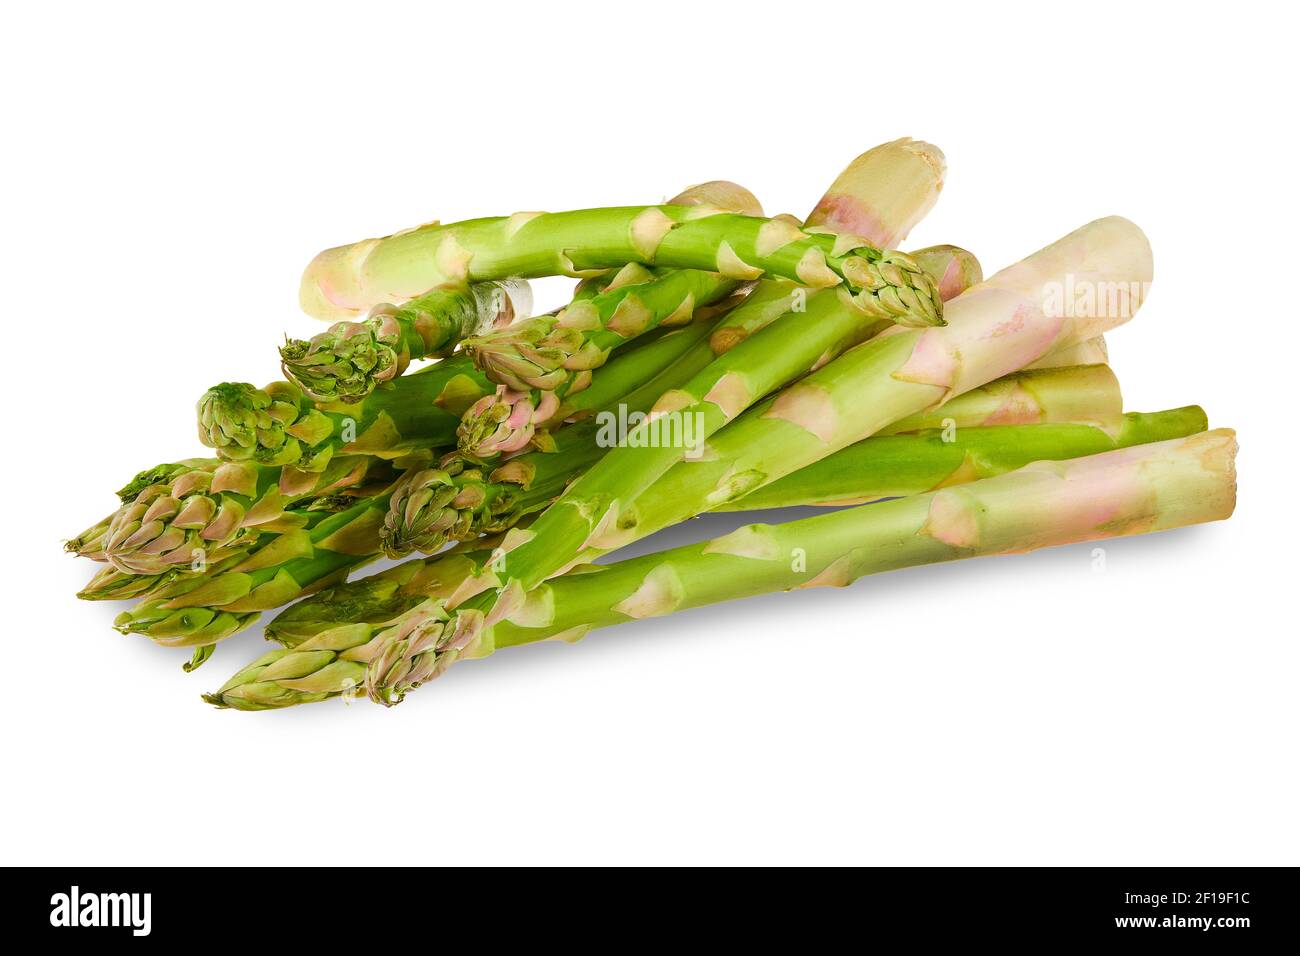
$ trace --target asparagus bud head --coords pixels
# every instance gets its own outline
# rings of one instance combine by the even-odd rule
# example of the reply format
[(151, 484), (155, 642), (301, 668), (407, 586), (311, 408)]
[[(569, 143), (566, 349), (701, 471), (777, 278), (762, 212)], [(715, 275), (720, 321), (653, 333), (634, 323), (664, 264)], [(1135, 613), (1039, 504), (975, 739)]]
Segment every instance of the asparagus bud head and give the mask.
[(378, 386), (404, 373), (411, 359), (410, 350), (405, 344), (398, 321), (380, 305), (362, 322), (339, 322), (309, 340), (287, 339), (280, 352), (285, 377), (300, 386), (306, 393), (319, 400), (353, 403), (361, 400)]
[(309, 340), (289, 339), (280, 351), (285, 376), (318, 402), (359, 403), (377, 387), (405, 373), (412, 360), (444, 356), (452, 351), (461, 340), (513, 322), (531, 308), (531, 290), (525, 281), (510, 280), (437, 288), (400, 306), (384, 303), (374, 306), (365, 320), (338, 322)]
[(212, 494), (213, 472), (192, 471), (168, 483), (149, 486), (135, 500), (119, 509), (110, 521), (104, 550), (106, 558), (113, 566), (126, 573), (153, 575), (190, 565), (200, 556), (204, 566), (243, 551), (259, 538), (260, 531), (244, 525), (244, 510), (238, 503)]
[(406, 693), (437, 677), (461, 657), (476, 656), (481, 639), (487, 631), (485, 617), (481, 611), (469, 609), (447, 612), (444, 600), (429, 601), (404, 615), (374, 638), (372, 656), (367, 669), (365, 686), (368, 696), (375, 702), (390, 706), (402, 702)]
[(444, 469), (424, 469), (413, 474), (403, 481), (394, 492), (380, 535), (385, 553), (390, 557), (396, 558), (415, 550), (432, 553), (440, 549), (450, 539), (466, 535), (472, 523), (473, 513), (462, 489)]
[(268, 466), (292, 465), (303, 471), (320, 471), (328, 464), (332, 449), (321, 445), (334, 431), (334, 423), (314, 407), (298, 388), (286, 382), (274, 382), (262, 390), (247, 383), (223, 383), (208, 390), (200, 399), (197, 409), (200, 441), (217, 451), (218, 456), (229, 461), (249, 461)]
[(519, 391), (501, 384), (493, 394), (482, 397), (465, 412), (457, 429), (458, 447), (462, 453), (479, 461), (488, 461), (501, 455), (522, 451), (532, 442), (538, 426), (551, 420), (559, 410), (561, 400), (552, 392)]

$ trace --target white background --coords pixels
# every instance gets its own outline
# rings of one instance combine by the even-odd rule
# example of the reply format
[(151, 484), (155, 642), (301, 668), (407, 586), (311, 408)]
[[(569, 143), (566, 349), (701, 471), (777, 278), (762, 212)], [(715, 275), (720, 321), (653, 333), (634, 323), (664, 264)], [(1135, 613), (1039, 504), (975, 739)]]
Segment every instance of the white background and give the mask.
[[(1293, 23), (1284, 5), (1108, 4), (619, 4), (366, 4), (26, 5), (8, 10), (3, 56), (4, 533), (4, 861), (61, 864), (305, 862), (1297, 864), (1295, 533), (1296, 194)], [(109, 628), (118, 606), (73, 600), (91, 565), (62, 554), (59, 543), (110, 510), (113, 489), (144, 466), (197, 453), (192, 403), (209, 383), (277, 378), (276, 342), (317, 329), (295, 306), (299, 271), (318, 249), (427, 220), (658, 200), (704, 178), (733, 178), (757, 192), (769, 212), (806, 213), (838, 171), (864, 148), (905, 134), (940, 144), (951, 167), (943, 199), (908, 244), (961, 243), (992, 272), (1093, 218), (1119, 212), (1146, 228), (1157, 254), (1155, 291), (1136, 321), (1109, 337), (1129, 408), (1148, 411), (1194, 402), (1241, 435), (1239, 510), (1231, 522), (1106, 544), (1107, 570), (1093, 572), (1090, 546), (889, 574), (851, 587), (756, 599), (464, 664), (395, 710), (336, 702), (263, 715), (213, 710), (198, 699), (266, 647), (259, 631), (231, 639), (195, 676), (181, 673), (182, 655)], [(673, 539), (717, 533), (725, 523), (700, 521)]]

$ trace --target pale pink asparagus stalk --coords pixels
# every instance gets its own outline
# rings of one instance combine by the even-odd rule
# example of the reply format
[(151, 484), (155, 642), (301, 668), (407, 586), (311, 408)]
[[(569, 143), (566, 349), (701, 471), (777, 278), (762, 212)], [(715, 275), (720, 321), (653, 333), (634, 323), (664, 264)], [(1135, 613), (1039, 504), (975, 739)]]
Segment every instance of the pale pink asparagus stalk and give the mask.
[(1049, 353), (1028, 367), (1032, 369), (1047, 369), (1080, 365), (1106, 364), (1109, 360), (1108, 348), (1104, 336), (1099, 335), (1083, 342), (1067, 346)]
[(842, 171), (804, 222), (808, 231), (828, 231), (836, 234), (860, 236), (881, 247), (895, 248), (928, 213), (937, 201), (946, 175), (946, 161), (942, 152), (931, 144), (906, 137), (875, 147), (859, 156)]

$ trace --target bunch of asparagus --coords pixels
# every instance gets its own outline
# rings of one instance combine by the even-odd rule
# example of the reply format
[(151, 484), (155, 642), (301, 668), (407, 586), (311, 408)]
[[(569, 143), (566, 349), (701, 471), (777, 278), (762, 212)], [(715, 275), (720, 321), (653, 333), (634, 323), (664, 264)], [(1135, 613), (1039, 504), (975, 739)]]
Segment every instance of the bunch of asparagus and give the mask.
[[(219, 706), (253, 711), (358, 694), (391, 705), (460, 660), (543, 639), (575, 640), (595, 628), (769, 591), (838, 584), (881, 570), (1147, 532), (1229, 517), (1235, 502), (1234, 433), (1209, 427), (1200, 407), (1125, 413), (1102, 335), (1134, 316), (1151, 282), (1151, 251), (1139, 228), (1119, 217), (1097, 220), (985, 280), (973, 254), (955, 245), (896, 251), (937, 200), (947, 167), (938, 148), (905, 138), (866, 151), (843, 171), (806, 218), (768, 216), (745, 188), (721, 180), (693, 187), (662, 204), (436, 223), (322, 252), (304, 272), (300, 302), (328, 330), (281, 347), (283, 378), (262, 388), (228, 381), (206, 390), (198, 404), (199, 438), (212, 454), (143, 470), (118, 493), (120, 507), (65, 545), (102, 565), (78, 597), (139, 601), (115, 619), (118, 630), (191, 651), (189, 670), (266, 611), (289, 604), (265, 629), (276, 646), (204, 698)], [(637, 539), (709, 511), (777, 509), (797, 505), (827, 506), (816, 518), (750, 525), (711, 541), (626, 560), (596, 562)], [(579, 280), (564, 308), (533, 317), (527, 278), (561, 275)], [(349, 581), (368, 562), (416, 553), (424, 555)]]

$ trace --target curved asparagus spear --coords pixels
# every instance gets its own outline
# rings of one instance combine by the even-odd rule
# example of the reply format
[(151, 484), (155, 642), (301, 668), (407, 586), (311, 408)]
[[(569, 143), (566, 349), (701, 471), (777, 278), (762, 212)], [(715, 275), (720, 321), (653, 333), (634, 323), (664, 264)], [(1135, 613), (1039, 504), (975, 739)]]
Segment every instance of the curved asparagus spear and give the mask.
[(353, 403), (366, 398), (377, 386), (404, 374), (411, 361), (448, 355), (464, 339), (510, 323), (531, 311), (531, 292), (526, 282), (510, 280), (469, 284), (450, 284), (436, 288), (399, 306), (384, 303), (375, 306), (363, 322), (339, 322), (308, 340), (288, 339), (280, 351), (284, 376), (316, 401)]
[[(476, 336), (491, 336), (491, 330), (504, 327), (531, 312), (531, 292), (526, 282), (511, 279), (499, 282), (445, 284), (398, 306), (387, 303), (377, 304), (363, 322), (340, 321), (308, 341), (290, 340), (280, 352), (286, 377), (316, 400), (356, 402), (368, 395), (375, 387), (404, 373), (411, 360), (446, 355), (461, 341)], [(732, 183), (715, 182), (693, 187), (668, 202), (683, 205), (711, 204), (728, 211), (760, 216), (763, 212), (751, 193)], [(583, 280), (573, 299), (576, 303), (599, 293), (612, 275), (604, 274)]]
[(321, 471), (335, 454), (367, 454), (391, 458), (454, 444), (459, 417), (467, 407), (493, 387), (466, 357), (455, 356), (421, 371), (400, 378), (356, 404), (317, 404), (288, 382), (275, 382), (260, 390), (245, 383), (224, 383), (208, 390), (198, 402), (199, 438), (223, 459), (289, 466), (301, 471)]
[[(456, 660), (486, 656), (497, 649), (547, 639), (576, 640), (592, 629), (773, 591), (848, 584), (867, 574), (970, 557), (1021, 552), (1064, 544), (1150, 532), (1228, 518), (1235, 504), (1235, 438), (1232, 430), (1222, 430), (1060, 462), (1036, 462), (1009, 473), (953, 488), (825, 514), (779, 525), (751, 524), (715, 540), (603, 566), (584, 566), (534, 589), (512, 612), (467, 638), (443, 610), (445, 598), (431, 599), (402, 612), (385, 627), (369, 623), (346, 624), (314, 633), (294, 649), (274, 650), (245, 667), (205, 700), (221, 707), (256, 710), (289, 706), (356, 692), (368, 679), (417, 662), (420, 670), (407, 670), (400, 683), (414, 685), (440, 675)], [(403, 583), (389, 580), (391, 606), (401, 606)]]
[(563, 213), (523, 213), (444, 226), (436, 224), (325, 251), (309, 265), (303, 277), (300, 300), (307, 313), (330, 320), (350, 318), (380, 302), (407, 299), (445, 282), (484, 281), (514, 276), (575, 275), (636, 263), (717, 272), (730, 279), (783, 278), (818, 288), (843, 285), (862, 310), (878, 318), (923, 327), (942, 324), (942, 305), (937, 287), (907, 255), (877, 248), (859, 237), (809, 234), (790, 222), (718, 212), (709, 207), (664, 205), (582, 210)]
[[(697, 460), (681, 461), (681, 448), (620, 446), (585, 474), (526, 531), (506, 536), (503, 587), (495, 594), (477, 596), (456, 610), (453, 629), (466, 642), (485, 626), (509, 614), (529, 590), (583, 556), (603, 553), (737, 498), (870, 435), (890, 423), (932, 407), (1030, 363), (1054, 348), (1092, 337), (1126, 321), (1139, 306), (1152, 273), (1150, 247), (1141, 231), (1129, 221), (1115, 217), (1094, 222), (1000, 273), (951, 302), (948, 328), (894, 329), (851, 350), (745, 414), (712, 437)], [(732, 375), (696, 402), (660, 403), (663, 408), (687, 408), (703, 416), (703, 434), (710, 435), (730, 417), (722, 409), (745, 405), (734, 398), (752, 396), (753, 378)], [(1049, 293), (1067, 278), (1126, 289), (1102, 315), (1081, 315), (1058, 304)], [(367, 690), (376, 700), (395, 704), (427, 672), (418, 650), (404, 644), (412, 659), (371, 675)], [(781, 319), (714, 362), (718, 367), (780, 330)], [(646, 474), (663, 475), (649, 492), (637, 482)], [(813, 328), (831, 324), (835, 311), (829, 314), (809, 323)], [(834, 292), (820, 296), (853, 306)], [(819, 297), (809, 299), (809, 313)]]

